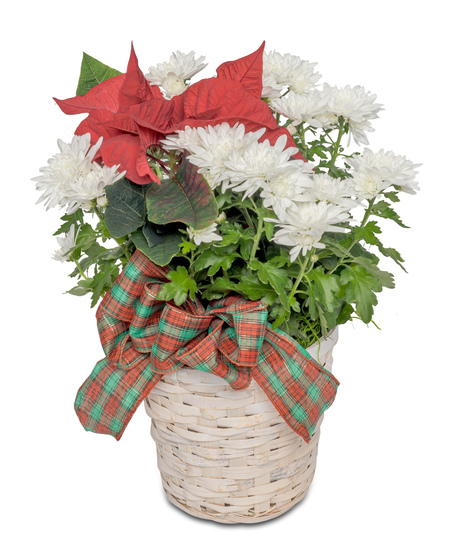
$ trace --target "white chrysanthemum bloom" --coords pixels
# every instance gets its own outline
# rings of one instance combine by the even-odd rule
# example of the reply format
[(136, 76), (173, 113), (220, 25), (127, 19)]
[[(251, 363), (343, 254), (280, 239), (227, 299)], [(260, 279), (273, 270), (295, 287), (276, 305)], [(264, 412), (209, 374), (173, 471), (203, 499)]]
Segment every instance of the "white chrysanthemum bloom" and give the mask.
[(63, 238), (57, 237), (60, 248), (54, 252), (52, 258), (61, 262), (65, 262), (70, 260), (70, 254), (76, 246), (76, 239), (79, 232), (79, 227), (76, 231), (74, 223), (73, 223), (68, 231)]
[(69, 192), (67, 213), (69, 214), (74, 212), (80, 208), (87, 210), (91, 209), (93, 200), (96, 200), (97, 205), (102, 206), (106, 205), (107, 201), (105, 193), (105, 187), (114, 183), (124, 176), (125, 172), (119, 173), (116, 165), (112, 167), (102, 166), (93, 162), (91, 172), (81, 178), (71, 185)]
[(183, 92), (187, 87), (185, 83), (208, 65), (204, 63), (205, 57), (202, 56), (196, 59), (194, 50), (187, 54), (177, 51), (170, 56), (170, 58), (168, 62), (149, 67), (149, 71), (145, 76), (150, 84), (162, 87), (167, 97), (170, 98)]
[(271, 219), (266, 219), (278, 224), (279, 229), (274, 235), (273, 240), (278, 244), (292, 247), (290, 251), (290, 260), (294, 261), (301, 253), (304, 257), (312, 248), (324, 248), (324, 244), (320, 242), (321, 238), (325, 232), (342, 232), (343, 228), (334, 226), (335, 224), (350, 220), (350, 215), (342, 208), (329, 203), (302, 202), (297, 204), (297, 210), (291, 209), (287, 211), (286, 221), (282, 221)]
[(311, 126), (316, 127), (322, 127), (322, 123), (315, 117), (322, 113), (325, 109), (327, 98), (321, 91), (313, 90), (304, 95), (300, 95), (290, 91), (287, 95), (275, 100), (271, 100), (270, 107), (275, 111), (291, 120), (294, 126), (304, 121)]
[(373, 131), (370, 121), (378, 117), (378, 112), (382, 109), (382, 105), (374, 102), (376, 99), (376, 95), (365, 91), (365, 87), (359, 86), (351, 87), (347, 85), (343, 88), (333, 87), (325, 83), (323, 86), (323, 92), (327, 97), (326, 107), (322, 113), (314, 117), (323, 123), (323, 127), (332, 127), (337, 126), (338, 119), (341, 115), (349, 125), (349, 142), (352, 135), (357, 144), (367, 144), (368, 140), (366, 136), (366, 132)]
[(370, 176), (376, 176), (381, 183), (378, 192), (392, 185), (398, 186), (400, 190), (410, 194), (414, 194), (419, 190), (418, 183), (415, 179), (418, 172), (416, 168), (422, 164), (415, 164), (404, 156), (395, 155), (392, 151), (385, 152), (383, 149), (374, 154), (370, 149), (365, 148), (362, 155), (351, 158), (348, 163), (354, 168), (353, 177), (353, 183), (355, 189), (363, 194), (368, 194), (372, 193), (367, 187), (366, 183)]
[(57, 143), (61, 153), (58, 153), (48, 160), (48, 166), (39, 169), (43, 175), (32, 179), (37, 182), (36, 189), (43, 192), (37, 203), (44, 202), (47, 208), (58, 206), (62, 207), (67, 204), (70, 191), (72, 184), (79, 180), (90, 172), (92, 168), (92, 161), (101, 145), (103, 137), (91, 148), (90, 134), (86, 134), (82, 136), (74, 136), (70, 144), (66, 143), (59, 139)]
[(263, 84), (262, 97), (272, 99), (280, 96), (283, 88), (287, 87), (292, 91), (298, 94), (305, 94), (314, 88), (321, 75), (315, 72), (316, 63), (311, 63), (296, 56), (287, 53), (283, 55), (274, 51), (272, 51), (263, 55)]
[(261, 188), (265, 187), (267, 182), (271, 180), (277, 175), (288, 169), (297, 165), (303, 165), (303, 163), (290, 158), (299, 151), (295, 147), (286, 148), (287, 140), (287, 136), (281, 135), (278, 139), (273, 147), (267, 139), (261, 143), (256, 141), (251, 143), (247, 147), (243, 152), (232, 151), (229, 158), (225, 163), (226, 170), (225, 175), (230, 181), (230, 185), (235, 192), (244, 192), (244, 198), (251, 196)]
[(168, 150), (186, 151), (191, 144), (197, 145), (200, 141), (199, 136), (199, 128), (191, 128), (190, 126), (186, 126), (184, 130), (178, 130), (172, 134), (168, 135), (161, 142), (164, 148)]
[(355, 208), (359, 203), (352, 199), (356, 194), (351, 180), (342, 180), (339, 178), (334, 178), (325, 173), (319, 173), (313, 175), (309, 185), (305, 190), (303, 197), (307, 200), (316, 202), (320, 201), (329, 202), (347, 209)]
[(202, 243), (208, 243), (222, 240), (222, 237), (215, 232), (217, 228), (217, 223), (213, 223), (212, 225), (201, 230), (195, 230), (191, 227), (188, 227), (187, 231), (190, 239), (193, 240), (196, 245), (200, 245)]
[(171, 98), (184, 92), (188, 87), (188, 86), (184, 81), (180, 79), (173, 73), (169, 73), (162, 81), (160, 85), (167, 99), (171, 99)]
[(352, 172), (353, 179), (347, 179), (351, 182), (356, 195), (359, 200), (372, 199), (376, 197), (379, 193), (390, 185), (384, 182), (380, 170), (375, 168), (366, 168), (364, 167), (357, 171)]
[(299, 161), (290, 161), (288, 166), (283, 170), (275, 174), (268, 180), (264, 182), (263, 187), (260, 192), (263, 202), (263, 207), (271, 207), (277, 215), (279, 219), (286, 219), (286, 212), (290, 209), (298, 209), (295, 202), (302, 199), (302, 194), (311, 187), (312, 181), (309, 172), (304, 172), (304, 167)]
[(199, 167), (199, 170), (205, 178), (212, 189), (218, 186), (222, 185), (224, 190), (227, 186), (229, 182), (226, 172), (225, 161), (227, 161), (233, 151), (239, 154), (246, 150), (249, 145), (258, 141), (265, 131), (265, 128), (253, 133), (251, 132), (246, 134), (244, 125), (237, 123), (232, 127), (227, 123), (223, 123), (215, 126), (208, 126), (205, 128), (198, 128), (198, 136), (196, 142), (189, 143), (188, 150), (191, 154), (187, 157), (191, 163)]
[(33, 178), (37, 183), (37, 190), (43, 192), (37, 203), (45, 202), (47, 209), (57, 206), (62, 207), (69, 205), (67, 213), (72, 213), (79, 208), (90, 209), (93, 200), (104, 195), (105, 186), (112, 184), (124, 176), (125, 172), (119, 173), (116, 166), (110, 167), (102, 166), (92, 162), (104, 138), (99, 139), (95, 145), (91, 147), (91, 137), (89, 133), (82, 136), (74, 136), (70, 144), (57, 140), (60, 152), (48, 160), (48, 166), (40, 169), (42, 176)]

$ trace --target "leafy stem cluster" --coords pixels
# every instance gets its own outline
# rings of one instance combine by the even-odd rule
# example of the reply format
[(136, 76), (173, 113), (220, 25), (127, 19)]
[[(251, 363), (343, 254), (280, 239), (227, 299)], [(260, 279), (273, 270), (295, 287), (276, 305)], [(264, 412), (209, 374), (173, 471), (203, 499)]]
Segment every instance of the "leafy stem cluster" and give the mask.
[[(81, 208), (70, 215), (66, 214), (61, 218), (62, 224), (54, 234), (57, 235), (69, 232), (74, 224), (75, 238), (75, 247), (68, 253), (67, 258), (76, 266), (70, 276), (77, 279), (77, 285), (67, 292), (76, 296), (91, 295), (91, 307), (95, 306), (99, 300), (111, 286), (123, 268), (129, 260), (134, 249), (129, 237), (114, 239), (113, 246), (108, 246), (107, 241), (113, 239), (105, 224), (103, 211), (96, 207), (85, 212)], [(97, 217), (97, 223), (93, 225), (88, 221), (94, 221)]]
[[(372, 320), (378, 292), (394, 286), (393, 275), (379, 268), (380, 257), (392, 258), (402, 269), (403, 260), (398, 251), (382, 244), (380, 223), (385, 219), (406, 227), (392, 206), (399, 201), (395, 186), (368, 202), (359, 223), (346, 222), (340, 232), (326, 233), (321, 240), (325, 248), (314, 248), (291, 262), (288, 249), (273, 242), (276, 214), (264, 206), (258, 195), (242, 199), (242, 195), (231, 190), (213, 191), (194, 165), (177, 153), (152, 147), (148, 153), (149, 163), (160, 181), (142, 187), (124, 178), (105, 189), (109, 204), (103, 208), (95, 206), (88, 212), (79, 211), (63, 217), (63, 223), (56, 234), (68, 232), (73, 223), (78, 230), (76, 245), (68, 257), (77, 266), (70, 276), (78, 278), (77, 286), (68, 292), (75, 295), (91, 294), (91, 305), (95, 305), (112, 284), (135, 250), (139, 249), (156, 264), (168, 267), (168, 282), (162, 287), (159, 298), (179, 305), (196, 296), (205, 304), (234, 293), (250, 300), (261, 300), (266, 304), (273, 327), (283, 330), (307, 347), (338, 325), (356, 318), (368, 324)], [(314, 164), (315, 172), (326, 172), (332, 177), (345, 179), (350, 177), (350, 167), (341, 141), (349, 131), (347, 123), (341, 118), (335, 127), (321, 132), (303, 124), (296, 126), (293, 137), (303, 156)], [(187, 230), (201, 230), (216, 222), (221, 240), (196, 245)], [(94, 227), (85, 221), (86, 213), (93, 213), (98, 222)], [(110, 239), (116, 239), (116, 246), (109, 248), (104, 245)]]

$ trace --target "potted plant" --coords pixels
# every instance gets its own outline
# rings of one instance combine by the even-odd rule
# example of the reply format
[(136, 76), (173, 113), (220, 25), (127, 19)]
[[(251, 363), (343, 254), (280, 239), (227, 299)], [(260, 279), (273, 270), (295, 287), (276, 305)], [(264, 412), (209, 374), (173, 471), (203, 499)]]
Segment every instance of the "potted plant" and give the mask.
[(73, 263), (77, 283), (69, 293), (89, 296), (97, 311), (98, 328), (105, 354), (77, 394), (76, 410), (84, 428), (120, 438), (133, 413), (143, 400), (152, 419), (164, 486), (171, 501), (194, 515), (225, 522), (257, 522), (282, 514), (303, 497), (314, 475), (319, 428), (325, 410), (333, 403), (338, 383), (330, 370), (338, 326), (356, 318), (370, 324), (379, 291), (394, 287), (393, 276), (379, 267), (381, 257), (391, 258), (403, 269), (401, 253), (381, 243), (381, 222), (387, 219), (405, 227), (394, 207), (403, 194), (417, 191), (416, 164), (390, 151), (348, 151), (349, 143), (364, 144), (382, 106), (362, 87), (319, 85), (315, 65), (290, 54), (264, 53), (264, 43), (255, 53), (219, 66), (216, 76), (191, 83), (191, 78), (206, 66), (203, 57), (175, 52), (167, 63), (151, 67), (144, 77), (132, 48), (126, 73), (121, 73), (84, 54), (76, 97), (55, 101), (66, 114), (87, 113), (70, 143), (59, 142), (60, 150), (35, 180), (45, 206), (66, 209), (57, 233), (60, 246), (54, 258)]

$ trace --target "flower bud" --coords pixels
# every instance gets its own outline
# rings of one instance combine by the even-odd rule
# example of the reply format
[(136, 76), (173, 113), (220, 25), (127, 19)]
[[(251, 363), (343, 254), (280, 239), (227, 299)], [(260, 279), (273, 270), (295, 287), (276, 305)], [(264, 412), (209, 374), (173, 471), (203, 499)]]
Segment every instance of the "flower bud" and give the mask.
[(103, 207), (107, 205), (108, 204), (108, 200), (106, 196), (107, 195), (103, 195), (99, 197), (98, 197), (96, 201), (97, 201), (97, 205), (100, 207)]
[(227, 218), (225, 212), (222, 212), (218, 217), (216, 220), (216, 221), (218, 224), (222, 224), (226, 222)]
[(287, 128), (288, 132), (292, 135), (293, 135), (297, 132), (297, 128), (292, 124), (290, 124)]

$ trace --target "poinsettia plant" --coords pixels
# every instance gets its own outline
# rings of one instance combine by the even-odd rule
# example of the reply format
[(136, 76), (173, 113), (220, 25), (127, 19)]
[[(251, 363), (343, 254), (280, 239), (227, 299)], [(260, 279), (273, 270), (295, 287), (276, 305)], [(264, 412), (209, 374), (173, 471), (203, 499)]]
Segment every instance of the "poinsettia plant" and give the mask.
[(66, 210), (57, 233), (60, 246), (55, 259), (73, 262), (77, 285), (68, 292), (75, 295), (90, 294), (92, 307), (105, 294), (137, 248), (157, 265), (169, 267), (168, 280), (158, 298), (180, 305), (196, 296), (206, 303), (232, 293), (267, 303), (270, 322), (294, 337), (305, 348), (339, 324), (355, 318), (371, 323), (379, 291), (394, 287), (393, 275), (379, 268), (380, 257), (391, 258), (404, 270), (401, 254), (381, 241), (381, 222), (387, 219), (405, 227), (394, 207), (402, 194), (418, 191), (416, 164), (390, 151), (348, 152), (349, 143), (368, 144), (367, 135), (382, 106), (362, 87), (319, 86), (315, 65), (290, 54), (264, 53), (264, 43), (254, 54), (220, 65), (215, 76), (192, 83), (190, 79), (206, 66), (203, 57), (175, 52), (168, 62), (150, 68), (144, 76), (132, 47), (126, 74), (118, 72), (84, 53), (76, 97), (55, 101), (66, 114), (86, 114), (70, 144), (59, 141), (59, 151), (35, 179), (45, 205)]

